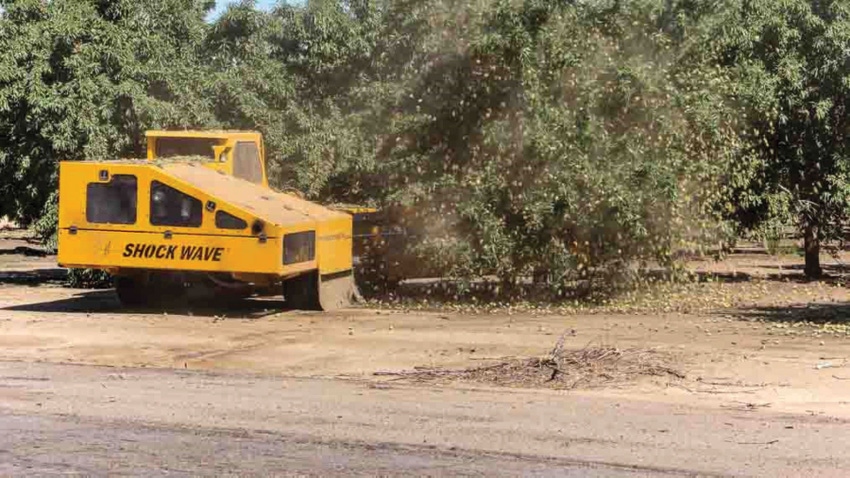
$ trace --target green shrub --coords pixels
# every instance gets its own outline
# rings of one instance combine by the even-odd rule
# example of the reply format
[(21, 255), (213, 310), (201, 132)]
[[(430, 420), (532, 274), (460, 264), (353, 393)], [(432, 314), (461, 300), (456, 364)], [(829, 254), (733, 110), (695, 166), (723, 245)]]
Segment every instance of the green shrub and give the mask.
[(68, 272), (67, 287), (94, 289), (111, 288), (113, 285), (112, 276), (106, 272), (94, 269), (70, 269)]
[(41, 217), (32, 224), (32, 230), (42, 242), (45, 249), (55, 253), (57, 249), (58, 219), (58, 194), (54, 191), (49, 197), (41, 213)]

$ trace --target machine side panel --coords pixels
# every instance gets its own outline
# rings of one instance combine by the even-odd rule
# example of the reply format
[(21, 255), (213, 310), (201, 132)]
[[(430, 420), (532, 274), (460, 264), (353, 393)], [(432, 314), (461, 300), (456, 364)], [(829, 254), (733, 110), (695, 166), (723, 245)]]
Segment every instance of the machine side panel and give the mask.
[(268, 274), (279, 275), (281, 271), (280, 259), (281, 243), (277, 238), (271, 238), (261, 243), (257, 238), (176, 234), (167, 240), (163, 235), (140, 232), (78, 229), (74, 233), (64, 228), (60, 232), (61, 254), (59, 259), (62, 266), (113, 269), (130, 268), (172, 270)]
[(351, 270), (353, 261), (352, 226), (352, 216), (347, 216), (331, 220), (324, 221), (319, 228), (317, 235), (317, 255), (320, 274), (324, 275)]
[[(276, 225), (263, 222), (263, 240), (252, 232), (252, 225), (258, 218), (251, 212), (220, 200), (215, 190), (205, 190), (171, 177), (160, 169), (148, 163), (94, 162), (63, 162), (60, 166), (60, 180), (59, 263), (66, 266), (81, 266), (109, 269), (136, 268), (257, 273), (278, 275), (282, 274), (280, 232)], [(175, 225), (153, 225), (152, 206), (153, 199), (152, 186), (157, 181), (175, 189), (191, 198), (198, 218), (194, 228)], [(135, 191), (131, 204), (136, 210), (124, 221), (90, 222), (102, 210), (109, 210), (110, 197), (93, 201), (88, 196), (89, 187), (108, 186), (113, 178), (132, 178)], [(228, 213), (244, 222), (245, 228), (236, 230), (218, 228), (215, 216), (220, 213)], [(180, 208), (170, 207), (179, 214)]]
[[(86, 190), (84, 186), (89, 179), (86, 174), (90, 168), (80, 167), (80, 163), (66, 162), (61, 162), (59, 172), (59, 197), (60, 195), (58, 226), (60, 228), (66, 228), (72, 225), (85, 223), (85, 218)], [(98, 173), (92, 170), (92, 176)]]
[[(352, 270), (352, 217), (294, 197), (274, 192), (253, 184), (211, 171), (200, 166), (172, 164), (162, 167), (143, 161), (139, 162), (73, 162), (61, 164), (59, 262), (65, 266), (101, 268), (114, 270), (126, 268), (208, 271), (254, 274), (271, 274), (286, 277), (317, 269), (324, 275)], [(286, 240), (290, 234), (298, 234), (290, 242), (291, 246), (287, 252)]]

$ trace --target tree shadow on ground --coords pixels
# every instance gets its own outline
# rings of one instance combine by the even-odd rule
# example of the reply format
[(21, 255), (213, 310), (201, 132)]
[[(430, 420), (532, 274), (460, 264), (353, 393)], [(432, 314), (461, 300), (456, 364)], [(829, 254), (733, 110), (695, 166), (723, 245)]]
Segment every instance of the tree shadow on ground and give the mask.
[[(694, 271), (692, 274), (698, 282), (720, 282), (733, 283), (748, 282), (753, 280), (754, 276), (751, 274), (743, 272), (720, 272), (698, 271)], [(663, 273), (655, 276), (655, 277), (663, 279), (668, 279), (668, 276)]]
[(46, 257), (51, 254), (43, 250), (25, 246), (19, 246), (12, 249), (0, 249), (0, 255), (17, 255), (27, 257)]
[[(436, 305), (446, 303), (475, 303), (484, 304), (496, 302), (508, 302), (521, 300), (541, 303), (577, 300), (592, 301), (599, 298), (607, 298), (617, 293), (618, 289), (613, 289), (602, 283), (595, 285), (588, 280), (570, 282), (559, 291), (549, 285), (542, 283), (535, 283), (529, 278), (507, 289), (497, 281), (487, 279), (470, 282), (440, 278), (406, 280), (392, 289), (363, 293), (367, 299), (381, 301), (409, 300), (414, 302), (426, 300)], [(696, 281), (702, 283), (714, 282), (735, 284), (762, 281), (785, 282), (803, 284), (818, 282), (834, 285), (850, 282), (850, 265), (846, 269), (838, 265), (824, 267), (825, 275), (819, 279), (809, 279), (803, 272), (803, 267), (785, 268), (789, 272), (760, 274), (742, 271), (690, 271), (684, 276), (675, 275), (667, 270), (652, 270), (642, 273), (641, 279), (653, 281), (657, 283), (671, 283)]]
[(526, 301), (548, 302), (561, 300), (590, 299), (592, 291), (586, 281), (577, 281), (558, 294), (547, 284), (539, 283), (535, 284), (530, 280), (507, 287), (498, 281), (490, 280), (482, 280), (467, 282), (459, 280), (439, 278), (431, 278), (406, 281), (392, 289), (366, 293), (363, 294), (367, 299), (383, 301), (405, 300), (415, 302), (427, 301), (434, 304), (452, 304), (460, 302), (467, 304), (485, 304), (497, 302)]
[[(850, 274), (850, 264), (823, 264), (821, 267), (824, 273), (828, 275), (846, 275)], [(779, 265), (775, 264), (762, 264), (755, 266), (761, 269), (772, 270), (804, 271), (805, 265), (803, 264)]]
[[(728, 272), (698, 271), (693, 273), (699, 282), (714, 282), (735, 283), (761, 281), (788, 282), (799, 284), (804, 284), (820, 282), (831, 285), (843, 284), (850, 281), (850, 267), (840, 266), (823, 266), (824, 274), (819, 278), (815, 279), (807, 277), (803, 272), (803, 266), (794, 266), (786, 267), (782, 266), (781, 270), (786, 270), (791, 272), (783, 272), (760, 274), (754, 274), (742, 271)], [(779, 266), (758, 266), (759, 268), (780, 270)]]
[(758, 307), (745, 309), (737, 314), (741, 317), (750, 320), (758, 320), (781, 323), (814, 323), (818, 324), (833, 323), (850, 323), (850, 303), (814, 303), (810, 304), (776, 307)]
[(48, 283), (64, 283), (67, 279), (67, 270), (58, 268), (42, 268), (23, 271), (4, 271), (0, 270), (0, 284), (23, 285), (36, 285)]
[(6, 311), (48, 313), (120, 314), (122, 315), (155, 314), (186, 315), (222, 319), (261, 319), (285, 311), (291, 310), (284, 301), (270, 298), (222, 299), (205, 299), (181, 301), (177, 303), (140, 308), (129, 308), (122, 305), (112, 290), (98, 290), (78, 293), (71, 297), (51, 301), (11, 306), (0, 309)]

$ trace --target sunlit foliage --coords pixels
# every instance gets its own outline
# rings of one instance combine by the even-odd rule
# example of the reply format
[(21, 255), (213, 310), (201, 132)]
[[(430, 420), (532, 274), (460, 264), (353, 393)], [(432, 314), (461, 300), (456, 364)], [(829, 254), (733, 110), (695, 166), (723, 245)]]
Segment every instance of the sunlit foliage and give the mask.
[[(836, 237), (847, 211), (845, 120), (849, 39), (845, 2), (792, 0), (650, 0), (573, 2), (560, 0), (309, 0), (261, 12), (249, 1), (236, 4), (212, 22), (205, 20), (213, 2), (197, 0), (0, 0), (0, 211), (27, 223), (36, 220), (54, 189), (57, 161), (140, 155), (144, 129), (221, 127), (260, 130), (265, 136), (273, 182), (277, 188), (298, 190), (311, 199), (367, 204), (398, 212), (411, 234), (406, 253), (445, 275), (467, 279), (495, 277), (507, 292), (531, 278), (557, 296), (576, 283), (613, 289), (647, 264), (674, 267), (677, 254), (723, 249), (734, 233), (795, 224), (815, 243)], [(39, 222), (39, 231), (50, 231), (50, 220)]]

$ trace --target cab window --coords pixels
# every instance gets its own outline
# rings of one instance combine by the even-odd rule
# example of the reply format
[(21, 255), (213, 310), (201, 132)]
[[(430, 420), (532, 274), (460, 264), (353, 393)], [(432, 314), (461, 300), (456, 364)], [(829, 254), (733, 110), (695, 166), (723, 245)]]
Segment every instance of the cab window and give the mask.
[(233, 176), (249, 181), (256, 184), (262, 183), (263, 175), (262, 166), (259, 155), (259, 151), (256, 143), (252, 142), (238, 142), (235, 146), (233, 154)]
[(298, 232), (284, 235), (284, 264), (287, 265), (313, 261), (315, 258), (315, 246), (316, 238), (315, 231)]
[(156, 147), (155, 152), (157, 158), (166, 158), (180, 156), (199, 156), (214, 159), (214, 148), (220, 141), (216, 139), (202, 138), (170, 138), (164, 137), (156, 139)]
[(242, 219), (224, 211), (216, 211), (215, 222), (216, 227), (220, 229), (237, 230), (243, 230), (248, 228), (247, 222)]
[(89, 183), (87, 187), (86, 202), (86, 221), (93, 224), (135, 224), (137, 213), (137, 178), (132, 175), (113, 175), (108, 182)]
[(201, 201), (176, 189), (157, 181), (152, 181), (151, 185), (150, 208), (150, 224), (160, 226), (195, 227), (201, 227), (203, 215), (203, 207)]

